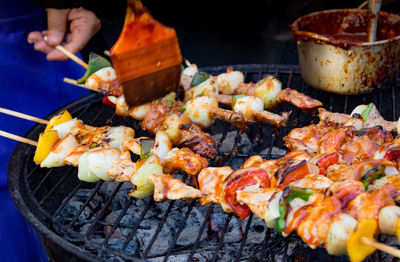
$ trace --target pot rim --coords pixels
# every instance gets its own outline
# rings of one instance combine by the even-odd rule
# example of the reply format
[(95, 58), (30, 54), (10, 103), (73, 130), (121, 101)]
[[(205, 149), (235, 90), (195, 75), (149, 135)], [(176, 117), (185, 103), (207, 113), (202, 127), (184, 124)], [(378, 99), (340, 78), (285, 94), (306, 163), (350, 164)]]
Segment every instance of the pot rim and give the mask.
[[(303, 20), (309, 17), (315, 16), (324, 13), (333, 13), (346, 11), (355, 12), (369, 12), (365, 9), (332, 9), (330, 10), (324, 10), (310, 13), (300, 17), (295, 20), (290, 26), (293, 35), (296, 37), (300, 36), (304, 38), (304, 40), (315, 40), (338, 46), (343, 46), (347, 47), (356, 46), (374, 46), (388, 43), (393, 42), (400, 41), (400, 34), (394, 37), (382, 40), (371, 42), (347, 42), (330, 38), (327, 37), (321, 34), (305, 31), (298, 30), (298, 24)], [(394, 16), (400, 20), (400, 15), (383, 11), (380, 11), (379, 14), (383, 14), (386, 16)]]

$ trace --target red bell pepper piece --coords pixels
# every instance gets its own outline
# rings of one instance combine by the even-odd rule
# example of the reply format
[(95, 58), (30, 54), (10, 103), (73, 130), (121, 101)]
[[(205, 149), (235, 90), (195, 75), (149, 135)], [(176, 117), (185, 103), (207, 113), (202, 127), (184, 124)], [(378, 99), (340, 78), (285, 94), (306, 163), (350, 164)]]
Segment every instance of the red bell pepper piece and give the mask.
[(238, 215), (241, 219), (245, 219), (250, 213), (250, 209), (246, 205), (242, 205), (237, 202), (236, 195), (236, 191), (243, 189), (249, 186), (258, 184), (259, 188), (265, 188), (270, 187), (270, 182), (268, 174), (264, 170), (260, 169), (253, 169), (244, 173), (239, 170), (233, 173), (229, 178), (224, 190), (225, 190), (225, 199), (228, 204), (236, 215)]
[(330, 166), (334, 164), (338, 163), (339, 159), (339, 154), (337, 153), (331, 153), (333, 154), (329, 154), (323, 157), (319, 160), (317, 161), (316, 165), (319, 167), (321, 176), (326, 174), (326, 169)]
[(109, 100), (107, 96), (104, 96), (103, 100), (102, 101), (104, 104), (114, 109), (116, 108), (116, 105)]

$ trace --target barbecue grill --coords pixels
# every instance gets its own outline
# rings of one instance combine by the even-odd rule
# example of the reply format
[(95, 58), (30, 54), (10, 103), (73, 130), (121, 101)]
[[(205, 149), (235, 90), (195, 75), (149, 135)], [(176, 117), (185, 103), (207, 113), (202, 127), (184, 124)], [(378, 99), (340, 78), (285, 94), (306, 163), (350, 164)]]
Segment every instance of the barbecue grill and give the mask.
[[(35, 165), (32, 160), (35, 148), (29, 145), (18, 144), (11, 157), (8, 170), (8, 181), (10, 194), (19, 211), (38, 230), (50, 260), (62, 261), (222, 261), (348, 261), (346, 256), (329, 256), (322, 247), (312, 250), (295, 234), (285, 238), (266, 228), (264, 221), (252, 215), (242, 221), (234, 215), (224, 213), (218, 205), (199, 206), (198, 199), (190, 202), (176, 201), (154, 202), (151, 197), (144, 199), (135, 199), (128, 196), (127, 192), (133, 186), (129, 183), (107, 183), (102, 181), (92, 184), (80, 181), (77, 177), (77, 169), (73, 167), (42, 169)], [(316, 115), (303, 112), (289, 104), (279, 105), (277, 112), (293, 110), (287, 128), (277, 129), (268, 124), (260, 125), (255, 123), (242, 133), (225, 122), (216, 122), (209, 130), (217, 144), (218, 157), (210, 162), (210, 166), (218, 166), (231, 165), (233, 169), (238, 168), (250, 155), (259, 154), (265, 159), (276, 159), (287, 153), (282, 140), (293, 127), (300, 127), (318, 122)], [(375, 103), (382, 116), (388, 120), (397, 120), (400, 110), (400, 106), (395, 99), (400, 97), (399, 80), (393, 87), (367, 95), (353, 96), (340, 96), (312, 89), (302, 81), (298, 67), (286, 65), (237, 65), (232, 68), (244, 72), (246, 82), (258, 80), (268, 75), (273, 75), (282, 81), (283, 88), (289, 87), (305, 93), (323, 102), (326, 110), (348, 113), (359, 104)], [(66, 109), (86, 123), (97, 126), (108, 124), (129, 126), (135, 129), (137, 136), (150, 135), (139, 127), (139, 122), (130, 118), (124, 119), (116, 116), (113, 109), (101, 104), (102, 94), (92, 93), (64, 107), (60, 111)], [(45, 127), (36, 124), (25, 136), (35, 140)], [(214, 75), (224, 72), (227, 66), (200, 68)], [(392, 260), (392, 257), (377, 251), (370, 259), (375, 260)], [(389, 244), (398, 242), (393, 238), (382, 236), (380, 240)], [(190, 178), (182, 173), (177, 175), (186, 181)]]

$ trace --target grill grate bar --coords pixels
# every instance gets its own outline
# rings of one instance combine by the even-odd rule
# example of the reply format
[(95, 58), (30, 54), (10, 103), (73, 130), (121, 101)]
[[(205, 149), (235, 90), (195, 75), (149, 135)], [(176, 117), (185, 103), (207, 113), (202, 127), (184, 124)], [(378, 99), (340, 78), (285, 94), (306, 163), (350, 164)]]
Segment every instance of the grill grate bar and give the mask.
[(169, 257), (173, 251), (173, 249), (185, 225), (187, 220), (190, 215), (195, 203), (198, 201), (194, 200), (190, 203), (190, 204), (187, 211), (185, 216), (180, 225), (177, 232), (176, 232), (173, 240), (169, 248), (168, 249), (163, 261), (166, 262), (167, 262)]
[(113, 226), (110, 231), (106, 236), (105, 240), (103, 241), (102, 245), (105, 245), (108, 241), (114, 232), (118, 227), (120, 224), (120, 222), (122, 219), (126, 214), (129, 207), (132, 203), (133, 202), (133, 198), (131, 196), (128, 201), (118, 217), (117, 218), (113, 223)]
[(239, 262), (241, 257), (244, 245), (247, 239), (248, 234), (250, 226), (252, 221), (253, 216), (253, 212), (252, 214), (251, 212), (248, 218), (248, 222), (247, 222), (245, 230), (242, 241), (241, 242), (239, 250), (235, 261)]
[(38, 185), (33, 189), (32, 193), (35, 195), (40, 187), (41, 187), (47, 178), (52, 172), (53, 174), (54, 169), (55, 168), (51, 169), (50, 169), (42, 179)]
[(169, 205), (168, 206), (167, 210), (166, 210), (164, 215), (157, 228), (157, 229), (154, 234), (153, 238), (150, 240), (149, 245), (148, 245), (143, 253), (142, 257), (145, 258), (147, 257), (147, 255), (151, 249), (152, 245), (153, 245), (165, 222), (168, 216), (168, 215), (172, 209), (175, 203), (175, 201), (171, 201)]
[[(28, 180), (31, 176), (33, 174), (41, 167), (39, 165), (35, 165), (33, 169), (29, 172), (27, 174), (26, 179)], [(29, 159), (31, 159), (30, 157)]]
[(138, 222), (137, 222), (128, 236), (121, 250), (124, 251), (127, 247), (129, 243), (132, 239), (134, 235), (139, 227), (141, 222), (143, 221), (144, 217), (147, 213), (150, 207), (154, 202), (155, 201), (151, 198), (150, 202), (149, 200), (141, 215)]
[(87, 238), (92, 232), (97, 224), (97, 221), (100, 220), (104, 212), (108, 207), (111, 202), (111, 201), (115, 196), (123, 184), (124, 183), (119, 183), (113, 191), (111, 195), (108, 199), (104, 204), (100, 211), (96, 214), (95, 219), (93, 223), (86, 232), (85, 234)]
[(74, 196), (81, 186), (83, 182), (80, 179), (77, 185), (67, 196), (62, 202), (60, 205), (53, 214), (52, 216), (53, 220), (65, 206), (72, 198)]
[(80, 215), (87, 206), (89, 202), (93, 199), (94, 195), (96, 194), (98, 190), (104, 182), (103, 181), (99, 181), (96, 185), (92, 192), (88, 198), (78, 211), (77, 213), (69, 224), (71, 226), (73, 226), (76, 222), (76, 221)]
[(395, 92), (395, 88), (392, 88), (392, 117), (393, 115), (392, 120), (395, 121), (396, 119), (396, 105), (395, 100), (396, 102)]
[(224, 242), (224, 237), (228, 227), (230, 221), (233, 215), (233, 213), (229, 213), (229, 214), (226, 220), (222, 231), (218, 238), (218, 244), (214, 252), (213, 259), (212, 257), (211, 261), (216, 261), (218, 260), (219, 250), (221, 249)]
[(64, 181), (72, 172), (74, 169), (75, 168), (70, 168), (65, 174), (49, 191), (42, 199), (39, 203), (42, 204), (50, 197), (53, 193)]
[(213, 211), (214, 205), (216, 204), (213, 204), (208, 207), (207, 213), (203, 222), (201, 226), (195, 242), (188, 257), (188, 260), (186, 261), (191, 261), (193, 258), (195, 251), (196, 250), (199, 243), (202, 235)]

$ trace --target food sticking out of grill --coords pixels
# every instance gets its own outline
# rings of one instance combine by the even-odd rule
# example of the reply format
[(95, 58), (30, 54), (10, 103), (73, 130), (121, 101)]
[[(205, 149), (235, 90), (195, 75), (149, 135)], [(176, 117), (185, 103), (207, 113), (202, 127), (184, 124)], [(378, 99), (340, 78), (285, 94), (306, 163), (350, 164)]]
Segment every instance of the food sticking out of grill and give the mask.
[(123, 88), (123, 91), (127, 104), (131, 106), (138, 105), (151, 101), (164, 95), (172, 91), (178, 86), (180, 78), (182, 58), (175, 30), (167, 27), (154, 20), (147, 9), (143, 6), (140, 0), (128, 0), (128, 6), (124, 25), (119, 38), (110, 51), (110, 57), (113, 63), (117, 77)]

